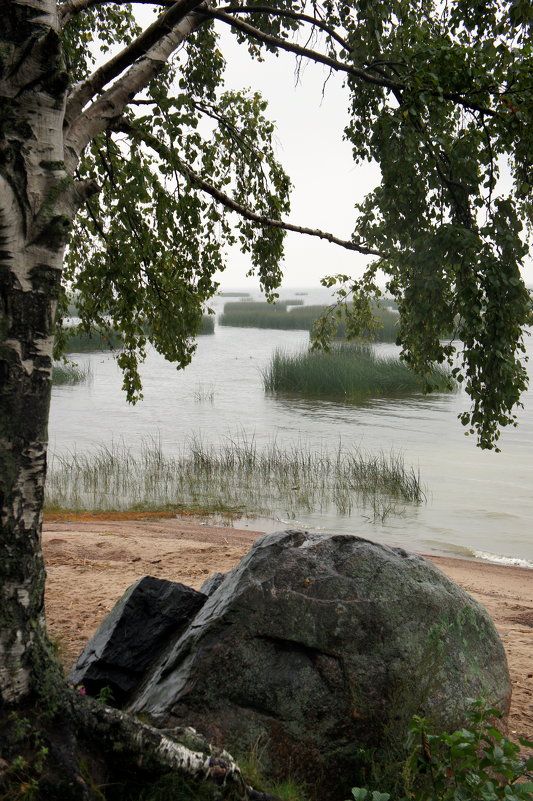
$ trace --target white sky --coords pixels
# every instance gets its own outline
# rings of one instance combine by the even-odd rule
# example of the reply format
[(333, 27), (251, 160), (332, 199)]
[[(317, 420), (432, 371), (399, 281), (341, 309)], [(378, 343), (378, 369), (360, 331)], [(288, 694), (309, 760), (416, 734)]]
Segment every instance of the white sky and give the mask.
[[(342, 88), (342, 76), (332, 74), (322, 95), (324, 82), (329, 72), (324, 66), (310, 63), (305, 64), (297, 86), (295, 75), (296, 60), (292, 54), (282, 53), (277, 57), (266, 54), (264, 64), (253, 61), (248, 55), (246, 48), (236, 43), (234, 37), (228, 33), (223, 35), (223, 52), (227, 62), (227, 85), (232, 88), (251, 87), (260, 91), (269, 104), (266, 115), (276, 123), (278, 147), (277, 156), (294, 183), (290, 222), (328, 231), (342, 238), (349, 239), (355, 223), (354, 205), (379, 182), (379, 170), (376, 165), (355, 165), (351, 155), (351, 147), (343, 138), (343, 130), (347, 119), (348, 93)], [(323, 275), (338, 272), (359, 275), (369, 258), (314, 238), (289, 232), (285, 238), (284, 287), (316, 286)], [(244, 277), (249, 265), (245, 256), (234, 250), (227, 270), (219, 277), (221, 288), (256, 287), (257, 279)], [(530, 258), (524, 274), (527, 284), (533, 284), (533, 262)]]
[[(349, 143), (343, 140), (343, 130), (347, 120), (348, 94), (343, 88), (340, 76), (332, 75), (323, 90), (329, 71), (323, 66), (310, 63), (304, 64), (297, 84), (295, 75), (296, 59), (292, 54), (282, 53), (277, 57), (266, 54), (265, 63), (258, 63), (249, 58), (246, 48), (236, 43), (233, 36), (226, 34), (222, 50), (227, 61), (227, 85), (233, 88), (250, 87), (261, 92), (270, 105), (265, 115), (276, 123), (277, 157), (293, 181), (290, 221), (296, 224), (328, 231), (343, 239), (349, 239), (354, 227), (355, 217), (354, 206), (379, 180), (379, 171), (375, 165), (355, 166)], [(320, 278), (327, 274), (341, 272), (360, 274), (369, 258), (315, 238), (289, 232), (285, 238), (284, 286), (290, 287), (318, 285)], [(233, 249), (228, 269), (220, 277), (222, 287), (255, 286), (258, 280), (244, 278), (249, 265), (246, 257)]]

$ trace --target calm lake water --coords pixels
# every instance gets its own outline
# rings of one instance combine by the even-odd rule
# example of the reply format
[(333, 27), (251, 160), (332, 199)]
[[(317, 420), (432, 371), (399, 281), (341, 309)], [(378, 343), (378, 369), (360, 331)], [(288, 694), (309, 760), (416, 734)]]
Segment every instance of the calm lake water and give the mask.
[[(121, 392), (121, 375), (111, 354), (82, 354), (71, 357), (81, 365), (90, 364), (93, 379), (85, 385), (54, 387), (49, 427), (51, 453), (84, 452), (102, 443), (120, 442), (137, 451), (145, 440), (156, 437), (168, 455), (180, 449), (190, 435), (200, 435), (203, 442), (215, 444), (236, 436), (254, 437), (259, 447), (275, 438), (279, 446), (302, 443), (315, 448), (360, 447), (364, 452), (393, 451), (402, 454), (407, 467), (419, 468), (428, 501), (419, 507), (407, 506), (400, 515), (391, 515), (382, 523), (371, 523), (364, 515), (309, 514), (298, 519), (284, 520), (283, 513), (273, 509), (272, 519), (238, 522), (251, 528), (275, 530), (288, 526), (349, 532), (421, 552), (438, 552), (533, 566), (533, 389), (526, 394), (518, 428), (504, 431), (501, 440), (502, 453), (483, 452), (476, 448), (474, 437), (466, 437), (457, 415), (469, 405), (464, 393), (391, 399), (374, 399), (358, 405), (337, 402), (275, 398), (264, 393), (261, 372), (276, 347), (295, 352), (308, 344), (307, 332), (217, 327), (214, 335), (200, 337), (196, 355), (188, 368), (180, 372), (151, 351), (143, 368), (144, 401), (131, 408)], [(324, 296), (309, 290), (305, 303), (324, 302)], [(229, 298), (216, 298), (211, 305), (219, 312)], [(533, 341), (527, 340), (529, 355), (533, 358)], [(285, 290), (281, 297), (294, 297), (294, 290)], [(394, 352), (395, 346), (383, 345), (380, 350)]]

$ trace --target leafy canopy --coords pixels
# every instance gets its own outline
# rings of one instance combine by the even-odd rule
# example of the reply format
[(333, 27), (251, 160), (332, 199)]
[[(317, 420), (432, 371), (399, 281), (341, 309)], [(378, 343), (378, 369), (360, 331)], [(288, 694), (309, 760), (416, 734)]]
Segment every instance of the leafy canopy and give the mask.
[[(290, 181), (274, 156), (273, 127), (265, 116), (266, 104), (256, 91), (226, 91), (219, 35), (227, 25), (255, 59), (281, 48), (325, 64), (349, 89), (350, 121), (344, 132), (356, 162), (373, 159), (380, 165), (381, 181), (356, 209), (353, 236), (344, 246), (374, 255), (362, 277), (331, 275), (322, 282), (327, 286), (339, 285), (339, 308), (344, 306), (353, 337), (369, 325), (373, 298), (380, 295), (379, 280), (397, 300), (401, 316), (399, 335), (403, 358), (419, 373), (429, 376), (432, 362), (450, 362), (473, 402), (461, 420), (483, 448), (495, 447), (500, 427), (516, 423), (515, 411), (527, 382), (523, 345), (524, 328), (532, 322), (530, 297), (521, 277), (531, 222), (532, 199), (533, 108), (532, 7), (529, 0), (367, 1), (250, 0), (240, 5), (197, 5), (195, 29), (145, 90), (134, 97), (123, 115), (92, 140), (78, 166), (79, 178), (96, 178), (102, 191), (79, 212), (70, 243), (65, 272), (66, 286), (77, 295), (83, 328), (113, 326), (123, 332), (125, 348), (118, 356), (131, 400), (141, 393), (137, 367), (149, 339), (159, 351), (182, 367), (190, 361), (203, 306), (217, 288), (213, 274), (225, 265), (225, 246), (239, 241), (268, 294), (274, 295), (281, 279), (285, 217), (289, 210)], [(103, 52), (140, 34), (131, 6), (84, 3), (64, 28), (65, 54), (72, 77), (81, 81), (91, 73), (96, 41)], [(327, 316), (315, 332), (316, 345), (325, 347), (335, 322)], [(453, 341), (441, 341), (442, 332), (454, 331)]]

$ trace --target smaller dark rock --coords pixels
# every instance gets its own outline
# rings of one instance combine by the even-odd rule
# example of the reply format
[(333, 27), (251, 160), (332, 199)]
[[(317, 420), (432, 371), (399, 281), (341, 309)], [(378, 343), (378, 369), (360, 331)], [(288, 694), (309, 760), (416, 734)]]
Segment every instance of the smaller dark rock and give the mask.
[(224, 579), (226, 575), (218, 572), (208, 578), (201, 586), (200, 591), (209, 597), (216, 591)]
[(160, 657), (168, 641), (180, 636), (207, 599), (207, 595), (182, 584), (152, 577), (145, 576), (129, 587), (87, 644), (69, 676), (69, 681), (76, 685), (83, 685), (89, 694), (95, 696), (104, 688), (111, 688), (113, 704), (122, 706), (142, 679), (148, 667)]

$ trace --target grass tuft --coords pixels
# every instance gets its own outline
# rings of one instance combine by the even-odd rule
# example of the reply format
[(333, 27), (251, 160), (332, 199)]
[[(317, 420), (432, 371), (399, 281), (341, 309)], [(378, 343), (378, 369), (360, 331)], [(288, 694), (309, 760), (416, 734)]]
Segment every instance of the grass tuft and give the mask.
[(264, 388), (267, 392), (295, 394), (306, 397), (318, 397), (348, 400), (354, 400), (371, 396), (390, 396), (414, 393), (426, 390), (449, 391), (455, 387), (448, 370), (437, 365), (426, 380), (414, 373), (406, 364), (395, 357), (380, 358), (371, 347), (349, 343), (341, 343), (334, 346), (330, 352), (307, 350), (293, 355), (278, 349), (274, 353), (270, 363), (263, 373)]
[(324, 513), (334, 509), (337, 515), (349, 516), (358, 509), (375, 520), (382, 520), (391, 512), (402, 511), (405, 504), (419, 504), (425, 500), (418, 472), (405, 467), (401, 456), (394, 453), (365, 454), (359, 449), (314, 450), (301, 443), (288, 448), (280, 448), (274, 440), (260, 450), (254, 440), (241, 436), (214, 447), (193, 436), (176, 456), (166, 456), (157, 441), (145, 442), (138, 455), (123, 445), (102, 446), (88, 453), (74, 453), (51, 457), (46, 487), (46, 510), (68, 509), (73, 512), (88, 510), (149, 510), (180, 507), (254, 515), (280, 514), (293, 518), (303, 513)]
[(57, 386), (64, 385), (73, 385), (86, 382), (92, 379), (92, 372), (89, 364), (83, 367), (76, 364), (68, 362), (59, 362), (53, 365), (52, 376), (52, 383)]

